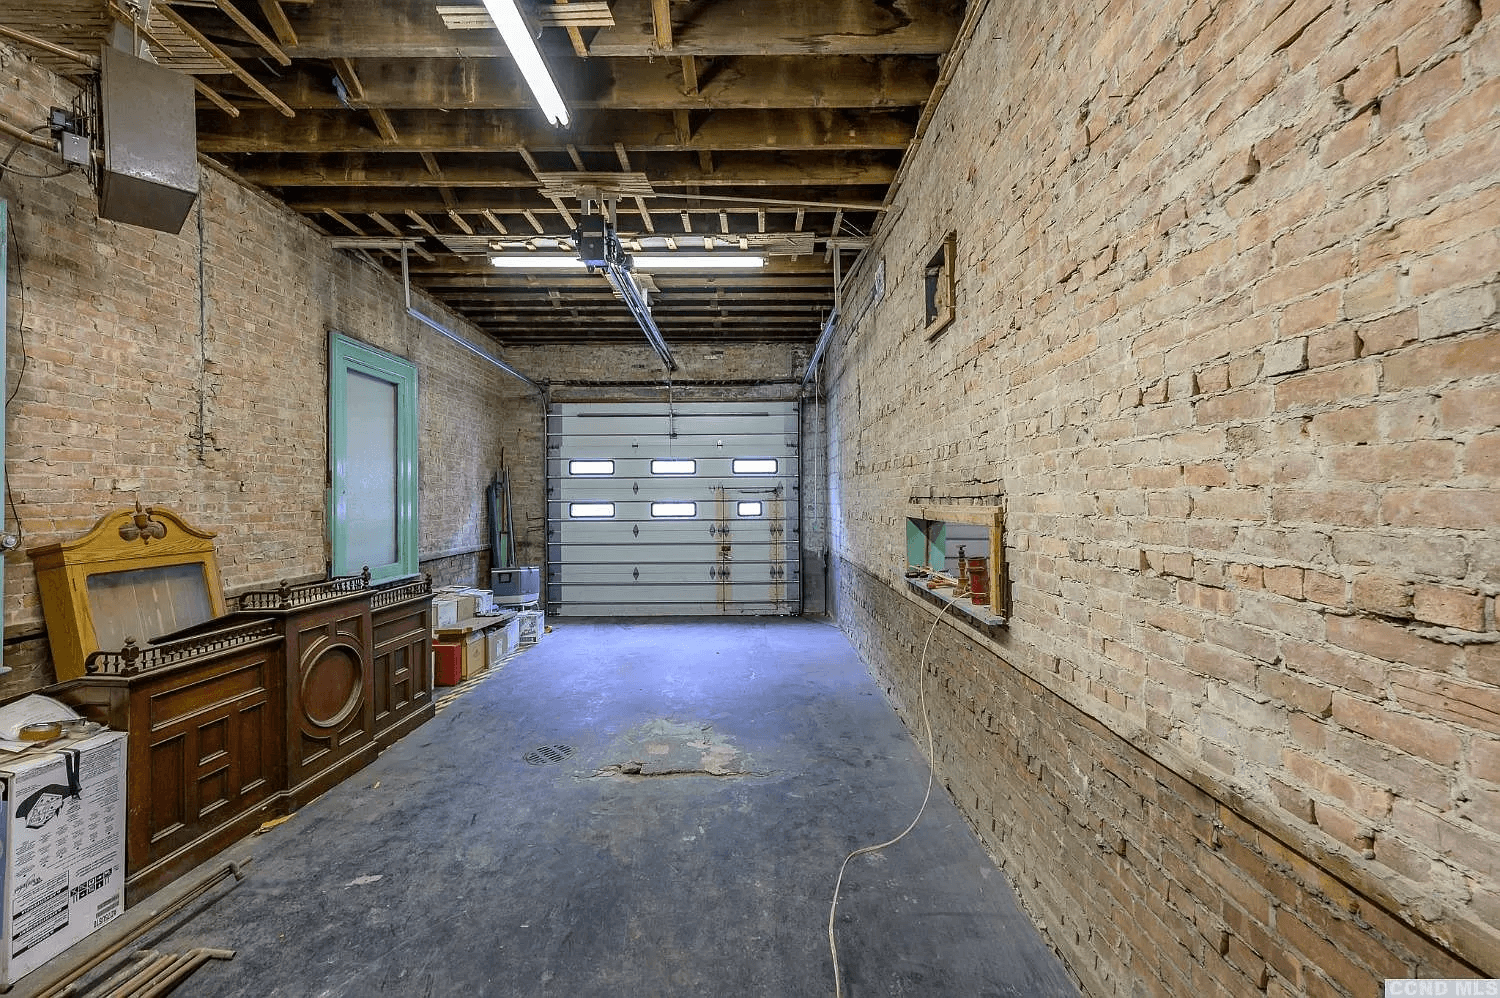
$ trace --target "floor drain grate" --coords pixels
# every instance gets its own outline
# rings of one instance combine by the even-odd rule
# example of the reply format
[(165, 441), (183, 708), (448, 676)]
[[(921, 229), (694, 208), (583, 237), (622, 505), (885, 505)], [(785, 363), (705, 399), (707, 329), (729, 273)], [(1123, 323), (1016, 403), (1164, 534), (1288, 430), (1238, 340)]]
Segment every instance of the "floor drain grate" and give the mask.
[(574, 747), (562, 744), (554, 744), (552, 745), (544, 745), (526, 753), (523, 758), (526, 763), (537, 766), (558, 763), (574, 754)]

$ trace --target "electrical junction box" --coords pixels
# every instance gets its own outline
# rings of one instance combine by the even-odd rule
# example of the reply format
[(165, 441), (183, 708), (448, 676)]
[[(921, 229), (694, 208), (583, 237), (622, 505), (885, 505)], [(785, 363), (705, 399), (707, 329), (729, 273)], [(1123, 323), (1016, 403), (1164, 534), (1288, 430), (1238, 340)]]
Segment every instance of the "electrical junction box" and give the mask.
[(602, 215), (592, 215), (581, 218), (575, 234), (575, 243), (580, 259), (590, 267), (603, 267), (610, 258), (611, 252), (611, 243), (614, 239), (606, 218)]

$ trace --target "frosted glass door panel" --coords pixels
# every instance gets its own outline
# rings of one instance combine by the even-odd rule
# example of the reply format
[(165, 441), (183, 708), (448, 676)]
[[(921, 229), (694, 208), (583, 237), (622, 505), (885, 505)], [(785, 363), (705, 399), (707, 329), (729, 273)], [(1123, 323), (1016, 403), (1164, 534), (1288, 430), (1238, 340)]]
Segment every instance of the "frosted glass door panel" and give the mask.
[(353, 566), (378, 566), (397, 561), (397, 385), (351, 370), (346, 373), (346, 402), (348, 419), (347, 472), (342, 497), (348, 530), (349, 552)]

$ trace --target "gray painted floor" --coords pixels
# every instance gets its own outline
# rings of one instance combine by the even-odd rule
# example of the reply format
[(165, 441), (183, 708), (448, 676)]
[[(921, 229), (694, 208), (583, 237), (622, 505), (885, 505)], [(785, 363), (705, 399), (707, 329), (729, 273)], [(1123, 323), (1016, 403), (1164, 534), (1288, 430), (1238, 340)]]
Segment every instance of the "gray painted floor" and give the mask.
[[(847, 851), (889, 838), (910, 822), (926, 785), (925, 758), (839, 630), (819, 620), (777, 620), (638, 623), (554, 622), (556, 629), (351, 779), (264, 836), (252, 837), (225, 855), (255, 854), (248, 878), (164, 939), (145, 939), (159, 950), (211, 946), (237, 950), (235, 960), (204, 965), (176, 994), (263, 996), (829, 996), (834, 991), (826, 928), (833, 881)], [(940, 786), (918, 828), (888, 851), (851, 862), (839, 910), (839, 942), (847, 998), (1078, 994)], [(533, 766), (522, 759), (529, 750), (556, 743), (575, 750), (561, 762)]]

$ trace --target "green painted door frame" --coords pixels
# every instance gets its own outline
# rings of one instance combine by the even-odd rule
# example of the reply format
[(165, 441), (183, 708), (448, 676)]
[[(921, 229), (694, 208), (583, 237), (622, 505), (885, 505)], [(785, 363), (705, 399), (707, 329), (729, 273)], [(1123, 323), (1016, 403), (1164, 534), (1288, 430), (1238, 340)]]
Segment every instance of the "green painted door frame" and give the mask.
[(396, 558), (383, 564), (369, 564), (373, 581), (382, 582), (418, 573), (418, 435), (417, 368), (413, 362), (362, 343), (332, 330), (329, 337), (329, 458), (330, 462), (329, 529), (333, 575), (357, 575), (368, 562), (355, 547), (349, 507), (352, 471), (351, 458), (362, 444), (358, 428), (350, 425), (348, 386), (351, 374), (391, 385), (395, 396), (395, 506), (392, 510)]

